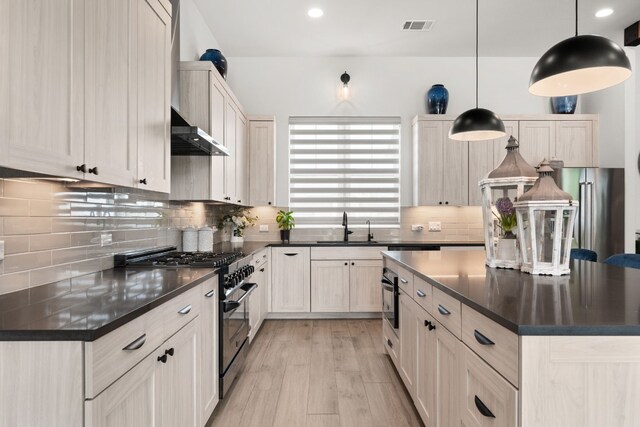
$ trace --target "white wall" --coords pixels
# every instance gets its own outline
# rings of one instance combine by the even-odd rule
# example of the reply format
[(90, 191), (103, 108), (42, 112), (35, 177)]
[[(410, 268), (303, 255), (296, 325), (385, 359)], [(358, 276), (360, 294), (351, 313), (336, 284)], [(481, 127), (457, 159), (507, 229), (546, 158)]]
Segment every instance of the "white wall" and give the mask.
[[(402, 120), (402, 153), (411, 153), (411, 119), (418, 113), (425, 113), (424, 96), (432, 84), (443, 83), (451, 93), (448, 113), (458, 114), (474, 106), (474, 58), (441, 58), (405, 57), (390, 58), (353, 57), (230, 57), (228, 82), (249, 114), (275, 114), (277, 122), (277, 202), (280, 207), (288, 205), (288, 120), (290, 116), (307, 115), (383, 115), (400, 116)], [(499, 113), (549, 113), (549, 100), (531, 95), (527, 92), (529, 76), (537, 58), (480, 58), (480, 105)], [(402, 205), (411, 205), (411, 156), (404, 154), (402, 158)], [(351, 76), (351, 100), (346, 102), (339, 99), (338, 92), (340, 85), (339, 76), (346, 70)]]
[(209, 48), (216, 48), (222, 50), (219, 44), (193, 0), (179, 0), (180, 8), (179, 12), (180, 16), (180, 61), (189, 61), (198, 60), (201, 55)]

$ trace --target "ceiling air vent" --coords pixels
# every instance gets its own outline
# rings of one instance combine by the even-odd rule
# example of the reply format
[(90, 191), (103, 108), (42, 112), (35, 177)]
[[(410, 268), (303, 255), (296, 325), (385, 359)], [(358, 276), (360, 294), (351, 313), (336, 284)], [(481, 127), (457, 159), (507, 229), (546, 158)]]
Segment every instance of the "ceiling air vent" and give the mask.
[(433, 26), (435, 22), (434, 20), (408, 20), (403, 23), (402, 31), (430, 31)]

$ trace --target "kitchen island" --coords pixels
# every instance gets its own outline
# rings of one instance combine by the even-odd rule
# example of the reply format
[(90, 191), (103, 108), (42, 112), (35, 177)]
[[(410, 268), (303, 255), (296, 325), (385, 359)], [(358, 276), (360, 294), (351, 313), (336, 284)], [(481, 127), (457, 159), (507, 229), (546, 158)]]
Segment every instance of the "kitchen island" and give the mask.
[(385, 268), (397, 274), (399, 293), (399, 329), (392, 331), (385, 323), (383, 333), (388, 351), (426, 423), (433, 417), (447, 420), (446, 425), (548, 426), (634, 426), (640, 418), (640, 407), (636, 404), (640, 398), (640, 271), (584, 261), (573, 261), (571, 274), (563, 277), (534, 276), (511, 270), (492, 269), (485, 266), (484, 252), (476, 251), (436, 252), (383, 252)]

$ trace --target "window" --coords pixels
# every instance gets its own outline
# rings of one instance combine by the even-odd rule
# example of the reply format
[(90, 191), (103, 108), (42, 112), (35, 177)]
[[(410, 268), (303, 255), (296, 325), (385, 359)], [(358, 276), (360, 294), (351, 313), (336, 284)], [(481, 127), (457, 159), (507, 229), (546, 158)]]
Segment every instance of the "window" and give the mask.
[(400, 179), (399, 170), (400, 148), (400, 117), (291, 117), (289, 126), (290, 148), (290, 208), (295, 212), (296, 224), (300, 228), (341, 227), (343, 211), (349, 215), (349, 226), (364, 227), (367, 220), (371, 220), (372, 227), (399, 227), (400, 201)]

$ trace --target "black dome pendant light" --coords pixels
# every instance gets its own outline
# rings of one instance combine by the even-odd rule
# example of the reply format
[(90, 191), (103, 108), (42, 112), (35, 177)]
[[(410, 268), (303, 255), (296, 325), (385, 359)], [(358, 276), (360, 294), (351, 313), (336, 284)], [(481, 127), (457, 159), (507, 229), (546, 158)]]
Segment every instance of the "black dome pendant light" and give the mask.
[(623, 49), (616, 43), (604, 37), (593, 35), (578, 35), (578, 0), (575, 1), (575, 36), (560, 42), (549, 49), (539, 60), (532, 71), (529, 87), (529, 92), (535, 95), (548, 97), (576, 95), (592, 92), (607, 88), (623, 82), (631, 75), (631, 64)]
[(458, 116), (455, 120), (449, 133), (449, 138), (460, 141), (480, 141), (500, 138), (506, 135), (504, 124), (500, 118), (493, 112), (487, 109), (482, 108), (478, 108), (478, 21), (478, 0), (476, 0), (476, 46), (475, 59), (476, 95), (476, 108), (468, 110)]

